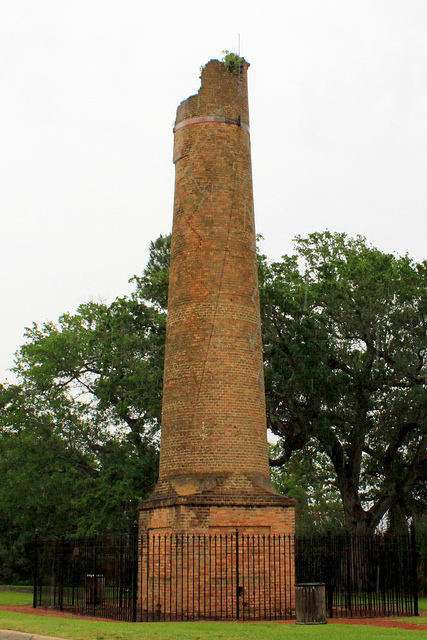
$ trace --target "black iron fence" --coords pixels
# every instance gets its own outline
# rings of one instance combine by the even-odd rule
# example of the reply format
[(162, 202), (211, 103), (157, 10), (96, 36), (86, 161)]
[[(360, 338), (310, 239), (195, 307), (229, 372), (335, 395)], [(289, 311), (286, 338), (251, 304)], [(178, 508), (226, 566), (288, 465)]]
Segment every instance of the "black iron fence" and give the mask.
[(418, 602), (415, 536), (412, 528), (411, 536), (401, 535), (352, 536), (348, 534), (331, 536), (297, 538), (295, 546), (296, 550), (296, 582), (323, 582), (326, 586), (326, 598), (327, 616), (332, 617), (356, 617), (407, 616), (418, 615)]
[(300, 537), (248, 535), (237, 532), (226, 535), (161, 535), (139, 536), (135, 530), (131, 535), (116, 537), (66, 538), (43, 540), (36, 538), (35, 547), (34, 607), (49, 607), (86, 615), (132, 621), (213, 619), (218, 620), (268, 620), (293, 618), (295, 608), (294, 594), (295, 578), (298, 583), (321, 582), (326, 583), (327, 611), (329, 616), (364, 616), (417, 615), (416, 566), (415, 539), (408, 536), (329, 536), (305, 538)]
[(138, 594), (138, 536), (137, 531), (128, 536), (121, 536), (48, 539), (35, 539), (34, 585), (33, 606), (51, 608), (86, 615), (131, 621), (137, 620)]
[(247, 535), (238, 532), (227, 535), (183, 535), (142, 537), (140, 553), (141, 562), (139, 570), (140, 620), (187, 620), (202, 619), (225, 620), (269, 620), (291, 618), (294, 607), (294, 539), (290, 536), (273, 536)]

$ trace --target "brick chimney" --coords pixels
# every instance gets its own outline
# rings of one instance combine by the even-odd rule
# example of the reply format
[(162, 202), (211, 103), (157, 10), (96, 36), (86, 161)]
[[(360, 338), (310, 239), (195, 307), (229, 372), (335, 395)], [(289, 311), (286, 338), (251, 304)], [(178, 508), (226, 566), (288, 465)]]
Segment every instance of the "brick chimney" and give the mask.
[(200, 92), (179, 104), (174, 131), (174, 160), (176, 171), (168, 310), (159, 480), (152, 495), (140, 505), (140, 528), (146, 532), (178, 533), (239, 531), (251, 533), (294, 533), (294, 501), (278, 494), (270, 483), (269, 472), (261, 334), (254, 220), (247, 84), (248, 65), (244, 60), (236, 70), (229, 70), (223, 62), (212, 60), (202, 69)]

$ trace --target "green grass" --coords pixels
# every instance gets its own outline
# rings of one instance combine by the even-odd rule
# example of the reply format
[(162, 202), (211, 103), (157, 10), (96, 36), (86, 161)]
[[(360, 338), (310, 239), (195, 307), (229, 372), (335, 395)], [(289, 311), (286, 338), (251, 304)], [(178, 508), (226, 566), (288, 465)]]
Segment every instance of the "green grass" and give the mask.
[(399, 619), (406, 622), (425, 624), (427, 624), (427, 617), (424, 615), (427, 611), (427, 598), (425, 597), (423, 598), (419, 598), (418, 604), (419, 606), (419, 612), (421, 617), (401, 618)]
[(141, 623), (109, 622), (41, 617), (10, 612), (0, 612), (0, 628), (10, 629), (44, 635), (50, 635), (77, 640), (261, 640), (342, 640), (344, 636), (346, 640), (409, 640), (413, 631), (364, 626), (356, 626), (333, 624), (313, 626), (275, 623), (224, 623), (220, 622), (168, 623)]
[[(413, 632), (399, 629), (386, 629), (376, 627), (333, 624), (312, 626), (306, 625), (284, 624), (271, 622), (259, 623), (213, 622), (171, 623), (143, 623), (109, 622), (78, 619), (38, 616), (14, 612), (0, 611), (0, 628), (16, 630), (43, 635), (49, 635), (77, 640), (295, 640), (342, 640), (343, 636), (347, 640), (409, 640)], [(32, 593), (21, 593), (14, 590), (7, 591), (2, 589), (0, 593), (0, 605), (32, 605)], [(427, 610), (427, 597), (420, 600), (420, 611)], [(408, 622), (427, 622), (426, 618), (407, 618)], [(427, 637), (421, 630), (421, 637)]]
[(32, 605), (33, 600), (33, 596), (32, 592), (28, 592), (24, 593), (13, 590), (3, 590), (3, 588), (0, 592), (0, 605), (5, 605), (10, 606), (21, 605), (23, 606)]

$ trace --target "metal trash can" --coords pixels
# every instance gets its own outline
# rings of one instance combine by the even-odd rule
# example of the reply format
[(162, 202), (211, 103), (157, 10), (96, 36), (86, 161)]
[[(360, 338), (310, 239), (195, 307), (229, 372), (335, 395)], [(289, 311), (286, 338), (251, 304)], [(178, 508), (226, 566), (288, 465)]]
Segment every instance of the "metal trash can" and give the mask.
[(326, 624), (326, 592), (324, 583), (303, 583), (295, 585), (296, 624)]
[(95, 605), (100, 604), (104, 602), (105, 592), (105, 576), (101, 574), (88, 574), (86, 577), (85, 586), (86, 604)]

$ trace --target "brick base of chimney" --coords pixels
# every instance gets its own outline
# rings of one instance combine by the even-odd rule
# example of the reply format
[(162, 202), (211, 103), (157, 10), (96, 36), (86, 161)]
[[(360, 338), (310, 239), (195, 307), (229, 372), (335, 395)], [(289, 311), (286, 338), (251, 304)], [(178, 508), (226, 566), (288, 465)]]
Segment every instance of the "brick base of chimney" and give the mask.
[(295, 500), (279, 495), (265, 476), (256, 474), (237, 475), (232, 473), (204, 474), (195, 473), (184, 476), (171, 477), (157, 486), (151, 497), (140, 504), (140, 533), (184, 534), (189, 533), (229, 533), (237, 529), (242, 533), (252, 534), (293, 535), (295, 528)]

